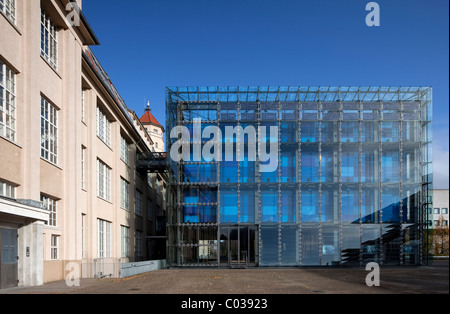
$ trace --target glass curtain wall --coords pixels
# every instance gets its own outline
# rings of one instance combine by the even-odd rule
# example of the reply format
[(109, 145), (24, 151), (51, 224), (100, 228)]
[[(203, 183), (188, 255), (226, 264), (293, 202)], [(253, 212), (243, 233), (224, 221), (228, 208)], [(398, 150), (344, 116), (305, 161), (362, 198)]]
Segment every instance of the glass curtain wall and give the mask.
[[(171, 184), (174, 192), (168, 214), (168, 264), (175, 266), (231, 266), (235, 263), (247, 266), (321, 266), (338, 265), (361, 266), (372, 261), (382, 264), (405, 265), (422, 265), (426, 263), (426, 246), (425, 213), (431, 206), (432, 175), (431, 124), (432, 97), (430, 88), (371, 88), (235, 87), (201, 87), (191, 88), (176, 87), (167, 89), (167, 127), (185, 126), (188, 134), (194, 135), (194, 119), (202, 119), (202, 131), (208, 126), (218, 126), (221, 137), (214, 140), (221, 160), (177, 161), (169, 160)], [(277, 168), (274, 172), (260, 172), (266, 163), (260, 160), (262, 150), (268, 153), (271, 142), (276, 146)], [(191, 151), (184, 156), (193, 156), (195, 142), (192, 137), (186, 140)], [(166, 138), (169, 150), (181, 137)], [(249, 153), (255, 140), (260, 143), (255, 156)], [(206, 137), (199, 140), (204, 146), (211, 137)], [(277, 127), (278, 133), (270, 133), (270, 127)]]

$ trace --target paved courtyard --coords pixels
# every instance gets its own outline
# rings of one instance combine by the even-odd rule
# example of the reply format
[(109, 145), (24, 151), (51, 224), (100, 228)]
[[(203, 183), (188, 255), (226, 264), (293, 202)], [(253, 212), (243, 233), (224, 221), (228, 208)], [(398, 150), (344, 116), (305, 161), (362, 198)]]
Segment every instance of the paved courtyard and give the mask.
[(380, 275), (381, 287), (367, 287), (365, 279), (369, 272), (362, 269), (330, 268), (324, 269), (285, 269), (267, 268), (234, 270), (228, 269), (172, 269), (160, 270), (123, 279), (82, 279), (79, 287), (67, 287), (65, 282), (58, 282), (50, 283), (40, 287), (26, 288), (18, 288), (0, 291), (0, 294), (144, 294), (288, 294), (392, 294), (400, 293), (405, 294), (421, 294), (425, 293), (442, 294), (449, 294), (449, 261), (434, 261), (431, 266), (422, 268), (403, 268), (397, 267), (381, 268)]

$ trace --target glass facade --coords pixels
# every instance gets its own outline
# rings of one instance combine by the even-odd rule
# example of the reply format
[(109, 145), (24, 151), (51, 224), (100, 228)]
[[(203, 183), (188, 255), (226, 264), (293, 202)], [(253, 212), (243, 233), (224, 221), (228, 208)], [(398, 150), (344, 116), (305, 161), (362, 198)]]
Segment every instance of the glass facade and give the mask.
[[(173, 266), (317, 266), (340, 265), (362, 266), (369, 262), (397, 265), (422, 265), (426, 263), (426, 212), (431, 206), (432, 174), (432, 88), (407, 88), (379, 87), (375, 88), (249, 87), (175, 87), (166, 89), (167, 127), (170, 131), (178, 126), (185, 127), (191, 137), (181, 139), (181, 134), (171, 134), (167, 139), (168, 150), (184, 150), (182, 161), (169, 160), (171, 185), (173, 192), (168, 200), (168, 263)], [(261, 171), (269, 162), (262, 157), (274, 146), (277, 159), (275, 171)], [(210, 127), (218, 127), (220, 136), (208, 135)], [(221, 158), (209, 158), (207, 153), (215, 153)], [(227, 127), (235, 128), (235, 133), (227, 134)], [(251, 153), (257, 140), (256, 154)], [(181, 147), (176, 145), (181, 141), (185, 144)], [(199, 120), (202, 127), (195, 127)]]

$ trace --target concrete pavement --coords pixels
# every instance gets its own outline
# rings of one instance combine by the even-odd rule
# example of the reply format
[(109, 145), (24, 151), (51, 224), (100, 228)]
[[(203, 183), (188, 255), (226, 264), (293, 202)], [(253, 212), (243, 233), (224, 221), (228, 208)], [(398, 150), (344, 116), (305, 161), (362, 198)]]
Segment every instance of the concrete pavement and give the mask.
[(79, 287), (68, 287), (64, 281), (49, 283), (39, 287), (19, 288), (0, 290), (0, 294), (255, 294), (259, 295), (268, 294), (411, 294), (449, 294), (449, 261), (434, 261), (430, 267), (382, 267), (380, 273), (381, 287), (368, 287), (364, 281), (369, 272), (364, 269), (344, 268), (266, 268), (244, 269), (164, 269), (124, 279), (82, 279)]

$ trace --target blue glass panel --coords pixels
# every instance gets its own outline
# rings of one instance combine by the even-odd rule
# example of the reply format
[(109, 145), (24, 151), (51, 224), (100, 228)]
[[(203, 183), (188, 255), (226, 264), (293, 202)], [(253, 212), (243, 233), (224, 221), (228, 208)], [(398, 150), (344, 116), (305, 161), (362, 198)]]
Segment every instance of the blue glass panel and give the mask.
[(383, 150), (381, 164), (382, 162), (382, 182), (395, 182), (399, 181), (399, 152), (397, 151), (384, 151)]
[(199, 222), (202, 223), (217, 223), (217, 207), (215, 206), (200, 206), (199, 213)]
[(261, 221), (264, 222), (277, 222), (278, 220), (278, 211), (277, 207), (278, 199), (278, 191), (274, 189), (269, 189), (267, 190), (261, 190)]
[(198, 223), (199, 221), (199, 207), (194, 205), (195, 206), (184, 206), (184, 223)]
[(262, 226), (260, 230), (261, 234), (261, 244), (260, 242), (261, 250), (261, 265), (266, 266), (271, 266), (278, 265), (278, 226)]
[(281, 226), (281, 265), (299, 265), (298, 242), (298, 226)]
[(342, 122), (341, 135), (341, 142), (359, 142), (359, 123), (357, 122)]
[[(261, 172), (261, 182), (272, 182), (270, 183), (278, 182), (278, 170), (271, 172)], [(261, 162), (262, 165), (269, 165), (270, 163), (270, 161), (266, 161), (268, 162)]]
[(236, 189), (221, 189), (220, 195), (221, 203), (220, 202), (221, 209), (221, 222), (226, 223), (234, 223), (238, 222), (238, 195)]
[(358, 190), (347, 189), (342, 191), (342, 222), (353, 223), (358, 223), (359, 221), (359, 194)]
[(247, 223), (254, 223), (255, 221), (255, 191), (253, 190), (246, 190), (246, 189), (240, 191), (240, 222)]
[(323, 121), (321, 124), (321, 141), (324, 143), (333, 143), (338, 141), (339, 131), (338, 127), (340, 123), (333, 121)]
[(400, 200), (398, 187), (383, 187), (382, 196), (382, 222), (389, 222), (391, 223), (400, 221), (400, 211), (399, 200)]
[(186, 189), (184, 192), (184, 203), (190, 204), (194, 204), (199, 203), (198, 190), (194, 188), (192, 189)]
[(324, 222), (339, 223), (339, 212), (338, 191), (338, 187), (330, 187), (322, 190), (321, 197), (321, 221)]
[(301, 216), (302, 222), (319, 222), (319, 196), (318, 191), (310, 189), (302, 189), (301, 196)]
[(186, 165), (183, 167), (184, 173), (184, 182), (188, 182), (193, 183), (199, 182), (198, 167), (198, 165)]
[(377, 211), (376, 210), (379, 198), (377, 197), (378, 191), (375, 189), (364, 189), (362, 192), (361, 209), (362, 223), (378, 223), (379, 221), (379, 212)]
[(321, 163), (321, 182), (325, 182), (330, 183), (337, 182), (338, 178), (337, 159), (337, 150), (338, 150), (337, 146), (322, 146)]
[(342, 182), (358, 182), (359, 180), (359, 161), (358, 152), (343, 152), (342, 155), (342, 163), (341, 174)]
[(320, 253), (319, 230), (319, 224), (312, 224), (307, 226), (302, 227), (301, 231), (302, 253), (302, 257), (301, 264), (304, 266), (314, 266), (320, 264)]
[(295, 182), (296, 180), (296, 152), (293, 148), (288, 150), (286, 149), (281, 152), (281, 182)]
[(316, 120), (315, 122), (301, 122), (301, 142), (304, 143), (309, 143), (318, 142), (319, 138), (319, 124)]
[(217, 166), (213, 164), (204, 164), (199, 166), (199, 182), (216, 182), (217, 180)]
[(296, 140), (297, 128), (297, 124), (292, 122), (281, 122), (281, 131), (280, 129), (281, 135), (281, 142), (284, 143), (293, 143), (297, 142)]
[(224, 161), (220, 163), (221, 167), (220, 169), (221, 173), (220, 174), (221, 178), (221, 182), (228, 183), (228, 182), (232, 183), (236, 183), (238, 180), (238, 163), (237, 161), (233, 161), (227, 162), (228, 161)]
[(399, 140), (399, 122), (389, 121), (383, 121), (381, 124), (381, 134), (382, 136), (381, 141), (384, 142), (398, 142)]
[(240, 177), (240, 182), (245, 183), (255, 182), (255, 162), (253, 161), (248, 161), (248, 157), (246, 156), (244, 161), (239, 163)]
[(281, 198), (281, 221), (284, 222), (295, 222), (296, 220), (295, 214), (296, 202), (296, 196), (295, 198), (296, 191), (294, 190), (290, 190), (282, 189)]
[(301, 159), (301, 182), (319, 182), (319, 155), (317, 150), (309, 151), (302, 148)]

